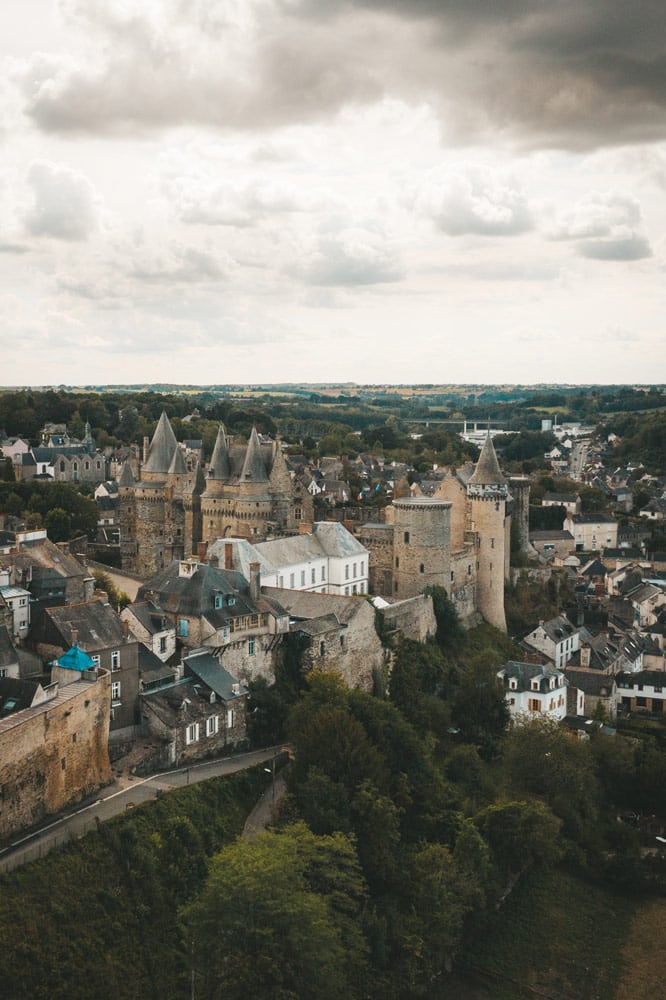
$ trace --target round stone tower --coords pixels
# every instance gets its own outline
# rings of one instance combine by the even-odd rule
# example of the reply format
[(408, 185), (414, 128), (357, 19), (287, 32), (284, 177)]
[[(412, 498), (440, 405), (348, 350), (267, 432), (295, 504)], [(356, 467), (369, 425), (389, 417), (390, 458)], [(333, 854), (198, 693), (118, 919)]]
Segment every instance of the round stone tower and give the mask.
[(428, 586), (437, 585), (450, 592), (451, 550), (451, 501), (424, 497), (395, 499), (392, 505), (394, 513), (393, 569), (393, 597), (406, 598), (418, 595)]
[(523, 555), (528, 555), (529, 549), (529, 513), (530, 479), (526, 476), (513, 476), (508, 479), (513, 502), (511, 515), (513, 528), (516, 538), (518, 552)]
[(506, 632), (506, 622), (504, 608), (504, 583), (507, 572), (509, 541), (509, 491), (507, 481), (500, 470), (492, 439), (488, 433), (474, 472), (468, 481), (467, 490), (469, 509), (469, 528), (476, 533), (477, 588), (477, 609), (487, 622)]

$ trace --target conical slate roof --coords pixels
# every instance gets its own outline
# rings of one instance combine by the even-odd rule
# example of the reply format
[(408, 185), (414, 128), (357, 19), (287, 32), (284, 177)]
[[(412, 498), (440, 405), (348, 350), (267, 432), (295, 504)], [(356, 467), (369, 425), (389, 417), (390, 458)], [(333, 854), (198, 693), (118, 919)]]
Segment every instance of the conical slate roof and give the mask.
[(187, 474), (187, 469), (182, 449), (177, 446), (172, 459), (168, 472), (171, 474)]
[(253, 427), (248, 444), (244, 463), (241, 475), (241, 481), (259, 483), (268, 481), (266, 470), (261, 452), (261, 447), (255, 426)]
[(135, 481), (129, 462), (125, 462), (123, 465), (120, 477), (118, 481), (118, 487), (129, 487), (134, 485)]
[(500, 469), (497, 457), (490, 433), (488, 433), (474, 471), (467, 483), (477, 485), (505, 485), (507, 482)]
[(161, 415), (150, 445), (148, 458), (143, 468), (144, 472), (165, 473), (169, 471), (174, 454), (178, 447), (174, 433), (164, 410)]
[(216, 480), (228, 480), (231, 474), (228, 449), (224, 428), (220, 423), (218, 430), (217, 436), (209, 468), (209, 477)]

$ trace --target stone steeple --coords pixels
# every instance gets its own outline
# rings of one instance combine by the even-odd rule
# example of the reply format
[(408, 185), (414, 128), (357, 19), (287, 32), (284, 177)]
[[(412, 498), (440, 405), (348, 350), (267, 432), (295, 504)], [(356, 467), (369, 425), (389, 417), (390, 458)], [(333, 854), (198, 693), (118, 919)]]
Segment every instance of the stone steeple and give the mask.
[(165, 474), (169, 472), (174, 456), (174, 452), (179, 448), (170, 423), (164, 410), (161, 415), (150, 445), (147, 459), (143, 467), (142, 473), (156, 473)]
[(120, 477), (118, 483), (119, 488), (126, 487), (130, 487), (134, 485), (135, 481), (130, 464), (127, 460), (123, 465)]
[(253, 427), (248, 444), (240, 480), (244, 483), (264, 483), (268, 482), (268, 478), (263, 458), (261, 451), (261, 447), (256, 429), (257, 428)]
[(488, 433), (474, 471), (467, 483), (474, 486), (507, 486), (507, 481), (500, 469), (497, 457), (490, 433)]
[(229, 480), (231, 473), (228, 448), (224, 427), (220, 423), (215, 444), (209, 467), (209, 478), (221, 481)]
[(172, 460), (168, 470), (168, 474), (187, 475), (187, 469), (182, 449), (177, 446), (174, 452)]

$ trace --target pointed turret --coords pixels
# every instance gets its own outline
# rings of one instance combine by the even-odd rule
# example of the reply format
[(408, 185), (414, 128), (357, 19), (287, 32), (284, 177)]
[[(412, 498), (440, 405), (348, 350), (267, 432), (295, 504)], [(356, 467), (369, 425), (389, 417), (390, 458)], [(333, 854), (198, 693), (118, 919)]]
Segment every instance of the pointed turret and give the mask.
[(217, 436), (209, 468), (209, 478), (222, 481), (227, 481), (230, 477), (231, 473), (228, 448), (224, 427), (220, 424), (218, 430)]
[(166, 413), (163, 411), (161, 415), (150, 445), (147, 460), (141, 473), (159, 473), (164, 474), (169, 471), (175, 452), (178, 448), (176, 439)]
[(134, 476), (129, 462), (127, 460), (123, 465), (118, 483), (119, 488), (128, 487), (132, 487), (135, 483)]
[(187, 469), (182, 449), (177, 446), (168, 470), (168, 474), (187, 475)]
[(488, 432), (484, 443), (475, 469), (468, 482), (470, 485), (479, 486), (507, 486), (507, 481), (500, 469), (497, 457), (490, 433)]
[(242, 471), (241, 476), (241, 482), (248, 483), (263, 483), (268, 482), (268, 478), (265, 466), (261, 452), (261, 447), (256, 429), (257, 428), (253, 427), (248, 444)]

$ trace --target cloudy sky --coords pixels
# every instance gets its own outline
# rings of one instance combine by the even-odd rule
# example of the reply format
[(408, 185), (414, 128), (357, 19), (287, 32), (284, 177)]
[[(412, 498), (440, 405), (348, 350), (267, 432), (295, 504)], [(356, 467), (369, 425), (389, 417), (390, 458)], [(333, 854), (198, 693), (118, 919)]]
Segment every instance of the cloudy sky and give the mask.
[(0, 7), (0, 385), (136, 382), (666, 382), (666, 4), (660, 0), (123, 0), (2, 0)]

